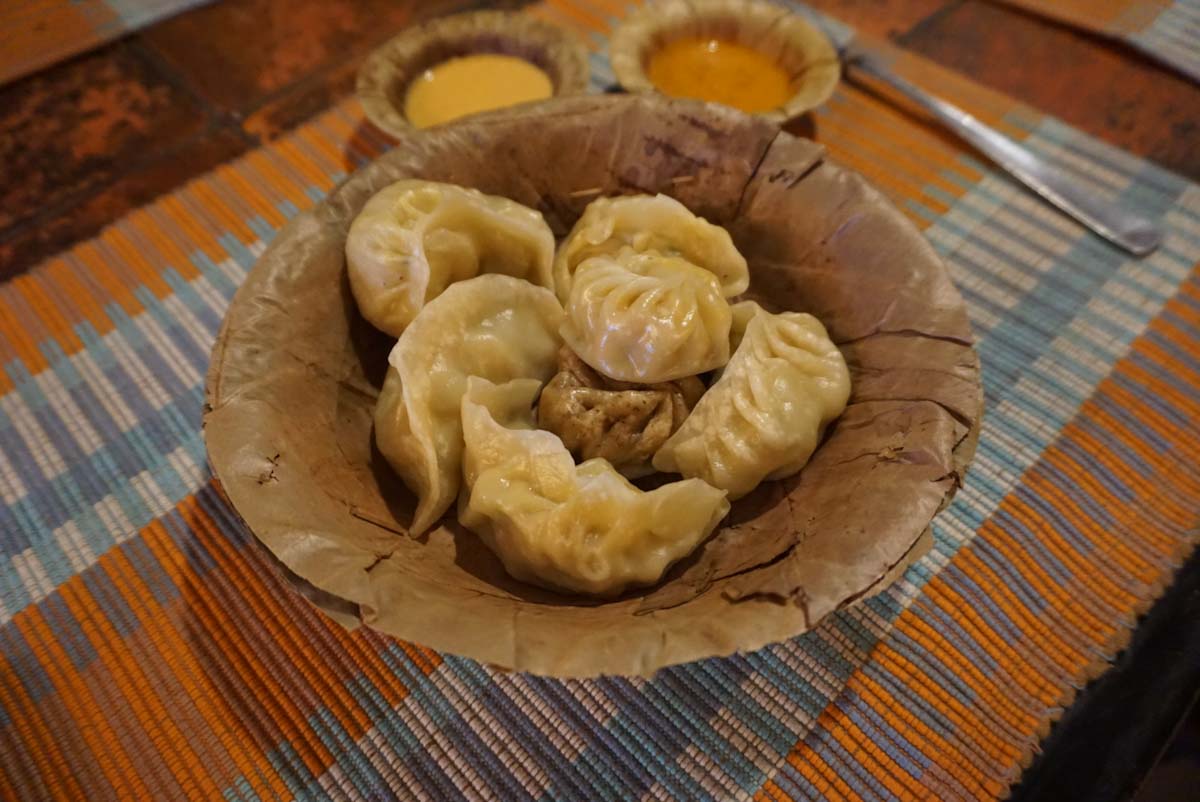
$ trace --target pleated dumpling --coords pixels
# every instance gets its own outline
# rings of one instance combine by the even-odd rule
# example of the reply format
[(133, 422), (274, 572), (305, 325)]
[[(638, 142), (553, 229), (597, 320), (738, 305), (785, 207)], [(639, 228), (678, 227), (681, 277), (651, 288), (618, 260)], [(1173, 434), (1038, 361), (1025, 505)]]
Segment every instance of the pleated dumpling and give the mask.
[(488, 274), (454, 284), (423, 308), (391, 351), (387, 376), (375, 412), (375, 437), (380, 451), (419, 500), (410, 531), (417, 535), (429, 527), (449, 508), (459, 490), (463, 444), (460, 407), (469, 376), (481, 376), (501, 383), (524, 377), (544, 382), (556, 374), (562, 309), (551, 291), (508, 276)]
[(730, 509), (724, 493), (697, 479), (682, 480), (645, 492), (633, 485), (603, 459), (591, 459), (577, 466), (557, 435), (535, 429), (531, 407), (541, 387), (537, 381), (513, 381), (501, 386), (473, 377), (462, 402), (464, 492), (459, 501), (459, 522), (477, 533), (500, 558), (509, 574), (520, 580), (554, 589), (610, 597), (629, 587), (656, 583), (671, 564), (689, 553), (709, 535)]
[(638, 252), (656, 251), (669, 256), (677, 256), (714, 274), (726, 299), (745, 292), (749, 285), (748, 266), (726, 230), (695, 215), (677, 200), (661, 194), (656, 196), (643, 195), (599, 198), (590, 203), (562, 244), (554, 260), (554, 288), (564, 305), (570, 294), (575, 270), (586, 260), (595, 256), (611, 256), (626, 247)]
[(723, 366), (729, 360), (731, 315), (730, 309), (716, 275), (679, 257), (623, 248), (615, 254), (589, 257), (576, 270), (569, 295), (562, 334), (567, 343), (592, 368), (613, 379), (642, 383), (657, 383), (695, 375)]
[(540, 286), (551, 287), (555, 237), (539, 212), (502, 197), (486, 195), (474, 189), (424, 180), (404, 180), (391, 184), (369, 199), (350, 227), (346, 244), (347, 265), (351, 288), (361, 314), (376, 328), (398, 338), (424, 305), (439, 295), (452, 283), (489, 272), (523, 278)]
[(798, 472), (809, 460), (827, 425), (844, 410), (850, 391), (849, 373), (844, 358), (819, 321), (812, 315), (788, 312), (770, 315), (752, 301), (735, 304), (733, 334), (737, 348), (718, 380), (709, 389), (683, 423), (653, 457), (654, 468), (701, 479), (728, 492), (730, 499), (736, 499), (752, 491), (763, 479), (778, 479)]

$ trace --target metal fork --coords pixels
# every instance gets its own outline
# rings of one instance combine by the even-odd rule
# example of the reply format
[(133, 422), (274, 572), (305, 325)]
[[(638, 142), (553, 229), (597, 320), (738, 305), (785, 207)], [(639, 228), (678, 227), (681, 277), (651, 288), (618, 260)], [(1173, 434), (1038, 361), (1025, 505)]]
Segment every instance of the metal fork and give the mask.
[(847, 80), (855, 83), (855, 72), (870, 76), (895, 90), (927, 111), (956, 134), (1043, 198), (1098, 234), (1127, 251), (1139, 256), (1150, 253), (1161, 244), (1162, 232), (1155, 223), (1105, 200), (1025, 147), (988, 126), (962, 109), (925, 91), (891, 71), (866, 48), (854, 41), (841, 49)]

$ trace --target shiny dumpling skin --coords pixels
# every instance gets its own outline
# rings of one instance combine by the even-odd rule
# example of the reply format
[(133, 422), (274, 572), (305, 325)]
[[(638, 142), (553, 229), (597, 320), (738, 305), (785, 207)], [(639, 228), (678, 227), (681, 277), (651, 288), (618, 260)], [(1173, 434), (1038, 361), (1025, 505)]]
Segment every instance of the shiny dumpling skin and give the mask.
[(345, 249), (351, 288), (361, 314), (375, 327), (397, 338), (422, 308), (454, 282), (493, 272), (525, 279), (540, 286), (552, 287), (553, 234), (540, 213), (508, 199), (451, 184), (412, 179), (395, 182), (371, 197), (350, 226)]
[(419, 499), (410, 532), (418, 535), (439, 519), (453, 502), (460, 486), (462, 439), (460, 404), (470, 375), (502, 382), (525, 377), (544, 383), (556, 373), (562, 310), (552, 292), (516, 278), (490, 274), (454, 284), (426, 306), (402, 335), (389, 355), (389, 370), (375, 410), (375, 436), (380, 452)]
[(589, 366), (614, 380), (644, 383), (659, 383), (702, 373), (721, 367), (729, 360), (731, 311), (715, 275), (682, 259), (653, 252), (640, 253), (626, 247), (616, 254), (589, 258), (577, 268), (566, 306), (566, 318), (562, 331), (565, 341)]
[(564, 305), (569, 297), (574, 274), (579, 265), (591, 257), (615, 254), (625, 247), (640, 252), (656, 251), (671, 256), (678, 256), (716, 275), (724, 295), (727, 299), (745, 292), (749, 285), (748, 266), (726, 230), (695, 215), (676, 199), (660, 194), (598, 198), (590, 203), (560, 247), (554, 261), (554, 288)]
[(791, 312), (769, 314), (752, 301), (734, 305), (733, 337), (737, 348), (717, 381), (708, 390), (679, 429), (664, 444), (652, 459), (655, 469), (701, 479), (728, 492), (730, 500), (744, 496), (765, 479), (781, 479), (801, 470), (817, 447), (826, 426), (844, 410), (850, 393), (849, 373), (844, 358), (819, 321), (811, 315)]
[(695, 478), (679, 481), (645, 492), (630, 483), (604, 459), (591, 459), (577, 466), (558, 436), (534, 428), (531, 406), (541, 387), (536, 381), (514, 381), (500, 386), (474, 377), (463, 399), (461, 411), (465, 446), (463, 463), (464, 491), (459, 500), (459, 522), (478, 534), (516, 579), (556, 590), (599, 596), (615, 596), (629, 587), (656, 583), (671, 564), (688, 554), (712, 532), (730, 508), (724, 493)]

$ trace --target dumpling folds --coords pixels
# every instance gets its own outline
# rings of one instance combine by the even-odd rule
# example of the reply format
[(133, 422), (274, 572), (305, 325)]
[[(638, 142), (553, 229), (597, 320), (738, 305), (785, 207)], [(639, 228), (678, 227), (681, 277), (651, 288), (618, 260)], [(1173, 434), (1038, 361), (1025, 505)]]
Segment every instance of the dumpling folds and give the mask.
[(544, 382), (556, 373), (562, 310), (552, 292), (519, 279), (498, 275), (486, 275), (454, 284), (427, 305), (405, 331), (389, 355), (389, 371), (375, 411), (375, 436), (380, 452), (419, 499), (410, 533), (419, 535), (442, 516), (454, 500), (460, 486), (462, 439), (460, 404), (469, 376), (481, 376), (501, 383), (524, 377)]
[(639, 252), (656, 251), (669, 256), (677, 256), (714, 274), (717, 278), (724, 297), (729, 298), (745, 292), (749, 285), (748, 266), (726, 230), (693, 214), (680, 202), (668, 196), (658, 194), (599, 198), (590, 203), (559, 249), (554, 262), (554, 288), (564, 305), (570, 294), (575, 270), (586, 260), (595, 256), (614, 255), (624, 247)]
[(537, 381), (514, 381), (501, 386), (473, 377), (463, 398), (461, 412), (465, 446), (463, 465), (465, 490), (459, 501), (459, 522), (477, 533), (500, 558), (509, 574), (520, 580), (554, 589), (610, 597), (631, 586), (656, 583), (671, 564), (689, 553), (709, 535), (730, 509), (724, 493), (697, 479), (679, 481), (645, 492), (634, 486), (603, 459), (592, 459), (577, 466), (557, 435), (535, 429), (531, 407), (540, 387)]
[(653, 457), (654, 468), (701, 479), (728, 492), (730, 500), (746, 495), (765, 479), (779, 479), (798, 472), (807, 462), (818, 444), (826, 426), (844, 410), (850, 393), (849, 373), (844, 358), (819, 321), (812, 315), (788, 312), (770, 315), (752, 301), (735, 305), (733, 333), (737, 349), (719, 378), (709, 389), (680, 428)]
[(638, 252), (626, 246), (615, 254), (588, 258), (577, 269), (571, 286), (562, 333), (567, 343), (591, 367), (610, 378), (637, 383), (658, 383), (695, 375), (723, 366), (729, 360), (731, 312), (715, 274), (682, 259), (653, 252)]
[(539, 212), (502, 197), (486, 195), (474, 189), (424, 180), (403, 180), (386, 187), (369, 199), (350, 227), (345, 249), (351, 288), (361, 314), (375, 327), (397, 338), (412, 321), (422, 307), (455, 282), (490, 272), (522, 278), (541, 286), (551, 287), (555, 237)]

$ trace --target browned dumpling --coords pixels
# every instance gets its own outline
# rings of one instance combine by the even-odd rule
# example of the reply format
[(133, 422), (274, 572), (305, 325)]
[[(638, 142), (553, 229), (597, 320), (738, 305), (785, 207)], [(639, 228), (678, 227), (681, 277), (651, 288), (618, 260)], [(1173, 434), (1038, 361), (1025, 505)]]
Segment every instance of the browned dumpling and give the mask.
[(540, 427), (558, 435), (575, 458), (580, 461), (603, 457), (628, 478), (654, 472), (649, 463), (653, 455), (679, 427), (705, 391), (704, 384), (695, 376), (661, 384), (641, 385), (610, 380), (587, 365), (565, 345), (559, 352), (559, 372), (542, 391), (538, 406), (538, 422)]

